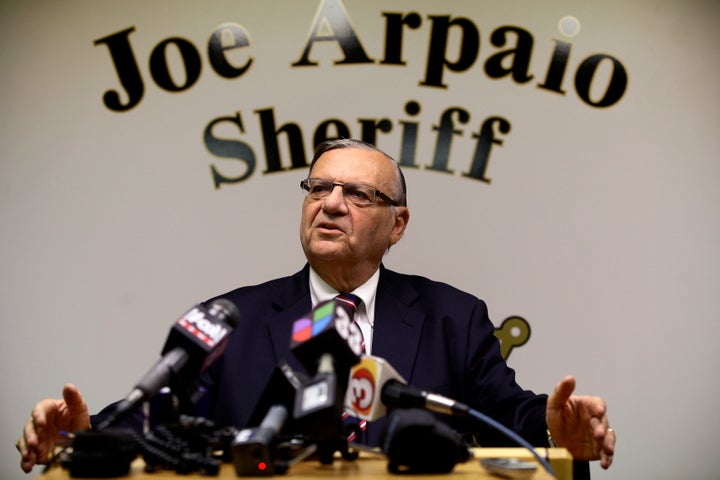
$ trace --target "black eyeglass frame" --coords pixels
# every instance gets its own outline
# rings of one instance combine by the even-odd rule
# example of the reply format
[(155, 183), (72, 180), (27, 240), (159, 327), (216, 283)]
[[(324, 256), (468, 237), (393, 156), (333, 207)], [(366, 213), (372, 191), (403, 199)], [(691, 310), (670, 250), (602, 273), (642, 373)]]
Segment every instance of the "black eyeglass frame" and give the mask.
[[(320, 178), (306, 178), (300, 182), (300, 187), (307, 192), (307, 195), (315, 199), (320, 200), (325, 198), (330, 195), (336, 186), (340, 186), (343, 194), (343, 198), (348, 199), (354, 204), (360, 206), (370, 206), (376, 203), (377, 197), (383, 200), (388, 204), (392, 206), (400, 206), (400, 203), (376, 188), (368, 184), (351, 182), (347, 183), (335, 182)], [(353, 188), (362, 191), (367, 190), (367, 193), (374, 192), (368, 196), (372, 201), (369, 203), (358, 203), (354, 201), (347, 194), (348, 190)], [(320, 184), (327, 187), (327, 194), (319, 196), (311, 191), (311, 182), (323, 182)]]

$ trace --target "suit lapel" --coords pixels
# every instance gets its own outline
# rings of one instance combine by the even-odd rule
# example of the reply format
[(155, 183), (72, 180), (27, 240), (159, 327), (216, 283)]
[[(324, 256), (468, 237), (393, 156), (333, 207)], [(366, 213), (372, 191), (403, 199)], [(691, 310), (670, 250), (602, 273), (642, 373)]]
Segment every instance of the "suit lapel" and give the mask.
[(272, 343), (276, 361), (284, 360), (290, 362), (295, 368), (299, 365), (290, 351), (290, 342), (293, 323), (311, 310), (311, 303), (308, 280), (309, 265), (307, 265), (301, 271), (289, 278), (287, 285), (278, 285), (277, 294), (272, 303), (272, 310), (277, 313), (270, 316), (267, 322), (267, 331)]
[(381, 267), (381, 274), (376, 297), (375, 323), (372, 350), (372, 354), (383, 358), (407, 381), (411, 380), (419, 346), (420, 338), (425, 315), (409, 308), (418, 299), (418, 293), (406, 282), (402, 281), (398, 275)]

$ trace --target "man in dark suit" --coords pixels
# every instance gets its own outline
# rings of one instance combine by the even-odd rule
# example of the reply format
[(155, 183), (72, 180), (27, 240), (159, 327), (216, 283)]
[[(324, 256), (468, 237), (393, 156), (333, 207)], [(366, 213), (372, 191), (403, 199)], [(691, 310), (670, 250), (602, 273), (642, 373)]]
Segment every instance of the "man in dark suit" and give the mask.
[[(377, 289), (375, 295), (375, 319), (370, 330), (372, 334), (371, 353), (388, 361), (409, 383), (435, 393), (444, 395), (470, 405), (483, 406), (481, 411), (509, 426), (535, 445), (543, 445), (547, 440), (545, 421), (546, 396), (524, 391), (514, 382), (514, 373), (502, 359), (484, 303), (476, 298), (447, 285), (431, 281), (422, 277), (398, 274), (380, 266)], [(295, 369), (301, 369), (289, 348), (293, 322), (311, 309), (310, 266), (306, 267), (295, 275), (255, 286), (240, 288), (222, 296), (243, 307), (243, 316), (262, 320), (240, 324), (227, 347), (223, 358), (210, 367), (209, 376), (212, 380), (210, 391), (215, 420), (220, 424), (243, 425), (247, 423), (271, 373), (279, 360), (287, 360)], [(504, 441), (493, 432), (489, 431), (477, 436), (485, 443), (496, 445)], [(380, 426), (370, 423), (368, 430), (369, 443), (376, 444)], [(465, 420), (464, 430), (477, 431), (478, 426)], [(336, 293), (327, 288), (323, 300), (332, 298)]]
[[(290, 350), (291, 324), (320, 302), (334, 297), (339, 292), (352, 292), (362, 300), (355, 315), (370, 353), (384, 358), (411, 384), (459, 400), (505, 424), (536, 446), (548, 445), (549, 434), (557, 445), (566, 447), (577, 460), (599, 460), (604, 468), (610, 467), (614, 454), (615, 432), (609, 427), (604, 400), (598, 397), (572, 395), (575, 385), (573, 377), (565, 377), (548, 397), (524, 390), (515, 383), (514, 372), (503, 362), (485, 304), (476, 297), (427, 278), (398, 274), (382, 267), (383, 254), (402, 237), (409, 220), (404, 175), (395, 161), (373, 146), (349, 139), (322, 143), (315, 153), (308, 178), (300, 184), (307, 193), (302, 209), (300, 239), (308, 264), (297, 274), (254, 286), (240, 288), (224, 295), (241, 309), (244, 318), (236, 328), (222, 358), (211, 366), (206, 376), (212, 418), (222, 425), (245, 427), (278, 361), (283, 360), (300, 369)], [(59, 437), (59, 430), (74, 431), (91, 426), (85, 401), (73, 385), (65, 385), (63, 400), (43, 400), (37, 404), (18, 444), (25, 472), (45, 457)], [(482, 445), (508, 444), (495, 433), (468, 422), (454, 425), (458, 429), (476, 432)], [(368, 442), (377, 443), (378, 427), (370, 425)]]

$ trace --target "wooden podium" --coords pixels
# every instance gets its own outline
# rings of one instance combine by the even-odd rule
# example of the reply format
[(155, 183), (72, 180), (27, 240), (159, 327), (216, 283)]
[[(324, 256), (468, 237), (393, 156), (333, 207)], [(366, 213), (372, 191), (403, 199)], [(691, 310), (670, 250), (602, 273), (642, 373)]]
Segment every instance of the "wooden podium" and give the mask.
[[(330, 465), (323, 465), (316, 461), (304, 461), (291, 466), (286, 474), (270, 477), (251, 477), (253, 478), (272, 478), (281, 479), (285, 477), (315, 479), (345, 478), (350, 479), (389, 479), (398, 480), (404, 477), (408, 480), (437, 480), (443, 476), (452, 479), (495, 480), (503, 478), (489, 474), (480, 464), (480, 459), (496, 457), (503, 458), (515, 458), (525, 461), (535, 461), (534, 457), (525, 448), (472, 448), (474, 457), (464, 463), (457, 464), (451, 473), (443, 475), (399, 475), (391, 474), (387, 469), (387, 459), (382, 456), (362, 452), (357, 460), (347, 461), (338, 458)], [(208, 480), (214, 478), (226, 479), (235, 478), (252, 478), (248, 477), (238, 477), (233, 464), (223, 464), (219, 476), (215, 477), (197, 474), (181, 475), (171, 471), (158, 471), (145, 474), (143, 461), (139, 459), (132, 464), (130, 475), (121, 478), (149, 480)], [(557, 480), (572, 480), (572, 457), (564, 448), (538, 448), (537, 453), (542, 457), (547, 457), (556, 475)], [(43, 480), (67, 480), (71, 478), (68, 471), (55, 466), (39, 478)], [(549, 480), (553, 478), (538, 463), (538, 468), (528, 479), (535, 480)]]

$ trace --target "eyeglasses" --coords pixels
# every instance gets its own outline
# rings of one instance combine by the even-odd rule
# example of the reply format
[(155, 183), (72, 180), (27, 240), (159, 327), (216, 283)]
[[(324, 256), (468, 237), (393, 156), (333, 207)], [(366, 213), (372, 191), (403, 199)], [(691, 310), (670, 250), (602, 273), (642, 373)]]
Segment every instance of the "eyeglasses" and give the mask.
[(377, 189), (369, 185), (360, 183), (340, 183), (318, 178), (308, 178), (300, 182), (301, 188), (307, 191), (307, 195), (313, 199), (318, 200), (324, 199), (330, 195), (336, 186), (341, 186), (343, 197), (358, 206), (369, 206), (375, 204), (378, 197), (393, 206), (400, 206), (398, 202)]

